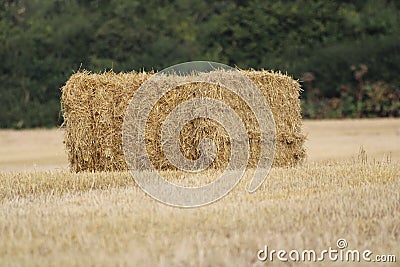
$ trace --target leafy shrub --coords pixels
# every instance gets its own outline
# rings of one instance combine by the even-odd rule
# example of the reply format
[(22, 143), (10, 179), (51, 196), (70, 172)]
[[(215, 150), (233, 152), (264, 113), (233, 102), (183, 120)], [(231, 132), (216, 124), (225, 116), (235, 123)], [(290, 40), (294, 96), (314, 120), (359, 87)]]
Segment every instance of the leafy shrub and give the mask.
[[(360, 65), (358, 69), (353, 65), (353, 77), (359, 82), (355, 87), (343, 85), (340, 88), (340, 97), (328, 98), (321, 96), (317, 90), (313, 90), (314, 94), (309, 95), (308, 99), (303, 99), (302, 104), (303, 116), (306, 118), (316, 119), (329, 118), (354, 118), (377, 117), (400, 117), (400, 88), (381, 80), (374, 82), (364, 81), (364, 76), (366, 76), (368, 69), (366, 65)], [(312, 89), (309, 82), (308, 84), (309, 89)]]

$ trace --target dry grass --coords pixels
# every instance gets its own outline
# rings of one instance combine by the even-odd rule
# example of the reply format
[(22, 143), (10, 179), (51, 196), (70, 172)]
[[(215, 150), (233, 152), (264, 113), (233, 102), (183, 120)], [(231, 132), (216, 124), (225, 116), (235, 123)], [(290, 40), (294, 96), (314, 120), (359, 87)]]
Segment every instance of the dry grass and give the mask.
[(64, 171), (2, 174), (0, 181), (1, 208), (0, 213), (0, 265), (72, 266), (94, 266), (126, 265), (133, 266), (244, 266), (257, 265), (256, 252), (266, 244), (273, 249), (323, 249), (334, 245), (337, 238), (346, 238), (351, 249), (370, 249), (377, 253), (388, 253), (400, 255), (400, 194), (400, 165), (392, 163), (370, 163), (350, 162), (327, 165), (308, 165), (297, 168), (275, 168), (262, 189), (251, 196), (244, 191), (244, 182), (225, 198), (212, 205), (192, 210), (172, 208), (159, 203), (144, 194), (134, 183), (128, 173), (72, 174)]
[[(337, 238), (346, 238), (350, 249), (371, 249), (375, 254), (396, 254), (398, 263), (381, 266), (398, 266), (400, 254), (400, 172), (398, 140), (400, 136), (398, 120), (387, 120), (305, 122), (305, 131), (309, 133), (309, 162), (296, 168), (274, 168), (262, 188), (254, 194), (248, 194), (245, 190), (246, 179), (226, 197), (212, 205), (196, 209), (177, 209), (159, 203), (146, 195), (137, 187), (128, 173), (88, 173), (72, 174), (65, 169), (56, 171), (36, 171), (0, 172), (0, 266), (265, 266), (269, 264), (257, 262), (256, 253), (267, 244), (271, 249), (311, 249), (320, 250), (335, 246)], [(39, 145), (35, 136), (46, 132), (18, 132), (25, 137), (26, 146), (20, 162), (15, 160), (12, 166), (21, 168), (28, 163), (29, 142)], [(17, 151), (11, 139), (0, 139), (1, 147), (9, 151)], [(37, 151), (38, 162), (43, 162), (43, 167), (54, 163), (45, 163), (46, 156), (40, 159), (41, 154), (50, 153)], [(324, 151), (318, 150), (328, 139), (333, 143)], [(0, 157), (1, 166), (7, 166), (7, 156), (3, 153)], [(45, 148), (52, 147), (49, 135), (47, 141), (40, 145)], [(8, 138), (17, 132), (0, 132), (1, 136)], [(63, 137), (52, 129), (53, 141)], [(361, 144), (368, 152), (357, 155)], [(327, 262), (304, 265), (326, 266)], [(176, 178), (173, 172), (166, 172), (172, 180)], [(52, 153), (61, 153), (59, 148), (53, 147)], [(391, 152), (392, 159), (387, 161), (385, 156)], [(340, 146), (342, 140), (347, 140), (344, 147)], [(391, 146), (382, 140), (391, 140)], [(345, 266), (339, 261), (336, 266)]]
[(307, 135), (306, 147), (308, 148), (308, 160), (312, 162), (318, 161), (319, 162), (333, 159), (338, 160), (346, 160), (357, 155), (358, 151), (361, 146), (366, 150), (369, 157), (379, 160), (384, 160), (389, 155), (394, 161), (400, 161), (400, 119), (390, 118), (385, 119), (372, 119), (348, 120), (304, 121), (304, 131)]
[(62, 143), (64, 132), (63, 130), (55, 129), (50, 130), (40, 129), (36, 129), (32, 130), (25, 130), (21, 131), (9, 130), (0, 130), (0, 170), (8, 171), (31, 170), (39, 169), (46, 170), (55, 170), (65, 168), (68, 164), (67, 157), (65, 151), (64, 144)]

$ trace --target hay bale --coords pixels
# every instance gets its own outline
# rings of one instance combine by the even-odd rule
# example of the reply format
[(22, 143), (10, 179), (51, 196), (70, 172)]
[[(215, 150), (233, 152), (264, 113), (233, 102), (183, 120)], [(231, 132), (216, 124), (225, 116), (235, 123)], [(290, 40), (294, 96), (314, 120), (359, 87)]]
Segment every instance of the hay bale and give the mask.
[(304, 146), (305, 136), (302, 130), (302, 122), (300, 102), (299, 96), (301, 91), (300, 84), (295, 80), (290, 77), (279, 72), (255, 71), (244, 71), (244, 74), (252, 80), (260, 89), (266, 98), (269, 105), (270, 109), (273, 114), (276, 126), (276, 148), (273, 166), (279, 167), (288, 166), (294, 166), (303, 161), (307, 155)]
[[(84, 171), (123, 171), (127, 169), (122, 146), (122, 126), (127, 106), (134, 93), (154, 73), (120, 73), (106, 72), (102, 74), (94, 74), (84, 71), (73, 74), (62, 88), (62, 101), (65, 124), (65, 143), (70, 164), (71, 171), (77, 172)], [(301, 118), (299, 94), (300, 90), (299, 83), (286, 75), (265, 71), (250, 71), (241, 71), (260, 88), (266, 99), (274, 116), (276, 127), (276, 150), (273, 166), (293, 166), (305, 159), (305, 150), (303, 146), (305, 137), (301, 130)], [(211, 97), (222, 101), (232, 107), (245, 124), (250, 142), (250, 151), (249, 167), (255, 167), (258, 161), (259, 153), (260, 132), (257, 128), (257, 121), (248, 106), (234, 94), (223, 87), (206, 83), (183, 85), (167, 93), (151, 111), (146, 129), (146, 147), (150, 158), (156, 169), (165, 170), (175, 170), (164, 155), (161, 144), (161, 125), (171, 110), (184, 101), (196, 97)], [(198, 144), (205, 137), (213, 140), (217, 148), (217, 156), (211, 167), (218, 169), (225, 167), (230, 155), (230, 140), (224, 128), (210, 119), (198, 118), (185, 125), (179, 138), (180, 145), (185, 156), (190, 159), (197, 159), (199, 155)]]

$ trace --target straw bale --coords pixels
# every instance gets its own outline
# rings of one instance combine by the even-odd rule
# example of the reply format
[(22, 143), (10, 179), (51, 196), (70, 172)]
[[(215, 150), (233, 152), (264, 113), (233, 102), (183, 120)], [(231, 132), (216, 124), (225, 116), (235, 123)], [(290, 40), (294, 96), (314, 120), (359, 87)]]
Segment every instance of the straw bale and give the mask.
[[(137, 72), (125, 73), (106, 72), (102, 74), (93, 74), (86, 71), (74, 73), (62, 88), (62, 100), (65, 129), (65, 143), (70, 164), (71, 171), (77, 172), (84, 171), (127, 171), (122, 145), (122, 127), (126, 109), (135, 92), (145, 81), (151, 77), (154, 73)], [(276, 148), (273, 166), (294, 166), (303, 160), (306, 155), (304, 145), (305, 137), (301, 130), (302, 126), (299, 95), (300, 91), (299, 83), (288, 76), (277, 72), (246, 70), (240, 70), (260, 88), (268, 103), (275, 120), (276, 130)], [(257, 166), (260, 151), (259, 147), (260, 135), (256, 118), (247, 104), (236, 95), (224, 87), (207, 83), (189, 83), (175, 88), (162, 97), (153, 108), (147, 121), (146, 134), (146, 148), (152, 163), (156, 169), (171, 170), (176, 169), (165, 156), (161, 144), (161, 125), (171, 111), (181, 103), (194, 97), (208, 97), (223, 101), (232, 108), (245, 124), (250, 143), (250, 157), (248, 166), (253, 167)], [(216, 159), (210, 167), (218, 169), (225, 168), (230, 156), (230, 141), (227, 133), (223, 126), (211, 119), (199, 118), (188, 122), (182, 130), (179, 141), (182, 153), (189, 159), (197, 159), (200, 152), (198, 146), (200, 141), (205, 137), (213, 140), (217, 149)]]

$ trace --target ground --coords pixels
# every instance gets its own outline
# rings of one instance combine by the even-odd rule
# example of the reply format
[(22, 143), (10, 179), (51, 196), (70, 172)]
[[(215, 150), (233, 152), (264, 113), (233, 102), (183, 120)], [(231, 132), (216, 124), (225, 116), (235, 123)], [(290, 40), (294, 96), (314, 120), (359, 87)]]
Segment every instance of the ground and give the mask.
[[(56, 129), (48, 130), (0, 131), (0, 266), (270, 266), (282, 265), (275, 254), (273, 261), (260, 262), (257, 258), (257, 252), (267, 246), (269, 250), (314, 250), (319, 252), (330, 247), (338, 250), (337, 239), (346, 239), (348, 245), (347, 249), (363, 251), (368, 249), (373, 252), (371, 259), (378, 255), (395, 255), (397, 263), (381, 263), (381, 266), (400, 266), (400, 119), (372, 119), (361, 120), (304, 121), (304, 130), (307, 134), (308, 159), (303, 165), (295, 168), (273, 168), (261, 189), (252, 195), (245, 191), (247, 176), (229, 195), (213, 204), (198, 209), (182, 209), (166, 206), (150, 198), (137, 187), (128, 173), (95, 173), (71, 174), (67, 168), (67, 161), (62, 141), (63, 131)], [(349, 266), (375, 266), (376, 263), (331, 261), (326, 256), (324, 262), (289, 263), (304, 266)]]

